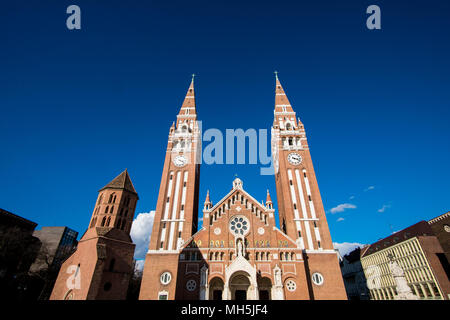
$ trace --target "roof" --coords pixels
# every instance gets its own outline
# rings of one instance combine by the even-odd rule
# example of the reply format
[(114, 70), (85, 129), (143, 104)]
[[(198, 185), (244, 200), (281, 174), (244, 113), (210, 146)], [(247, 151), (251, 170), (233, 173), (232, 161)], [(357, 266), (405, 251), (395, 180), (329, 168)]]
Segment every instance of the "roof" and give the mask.
[(421, 221), (409, 227), (395, 233), (385, 238), (381, 239), (374, 243), (362, 249), (361, 257), (369, 255), (382, 250), (389, 247), (406, 240), (418, 236), (434, 236), (432, 229), (426, 221)]
[(448, 212), (447, 212), (434, 218), (429, 220), (428, 223), (431, 224), (435, 223), (442, 220), (446, 218), (449, 218), (450, 216), (450, 211)]
[(115, 189), (123, 189), (132, 193), (137, 194), (129, 175), (127, 171), (127, 169), (125, 169), (125, 170), (104, 187), (98, 191), (101, 191), (108, 188)]

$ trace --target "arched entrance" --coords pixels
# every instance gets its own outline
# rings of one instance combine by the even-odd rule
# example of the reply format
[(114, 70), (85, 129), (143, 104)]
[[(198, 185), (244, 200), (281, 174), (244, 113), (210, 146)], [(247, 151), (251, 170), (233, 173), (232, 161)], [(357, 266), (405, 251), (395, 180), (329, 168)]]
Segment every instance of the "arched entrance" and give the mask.
[(272, 284), (270, 279), (266, 277), (262, 277), (258, 279), (259, 301), (260, 300), (269, 300), (273, 299), (271, 297)]
[(214, 277), (210, 282), (209, 287), (209, 300), (222, 300), (222, 296), (224, 288), (224, 283), (222, 279), (218, 277)]
[(249, 293), (250, 281), (249, 276), (247, 273), (243, 272), (238, 272), (234, 274), (231, 276), (230, 281), (229, 287), (231, 292), (231, 300), (246, 300), (250, 298)]

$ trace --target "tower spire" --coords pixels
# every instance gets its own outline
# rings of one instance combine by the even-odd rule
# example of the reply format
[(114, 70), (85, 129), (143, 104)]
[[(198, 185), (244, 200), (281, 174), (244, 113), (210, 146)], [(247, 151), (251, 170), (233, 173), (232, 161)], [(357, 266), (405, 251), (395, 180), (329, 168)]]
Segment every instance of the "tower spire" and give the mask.
[(283, 88), (278, 77), (278, 73), (279, 72), (275, 71), (276, 79), (275, 101), (275, 112), (294, 112), (294, 111), (291, 105)]
[(192, 79), (189, 87), (181, 107), (180, 111), (178, 115), (180, 117), (191, 118), (196, 115), (195, 91), (194, 88), (194, 80), (195, 74), (192, 74)]

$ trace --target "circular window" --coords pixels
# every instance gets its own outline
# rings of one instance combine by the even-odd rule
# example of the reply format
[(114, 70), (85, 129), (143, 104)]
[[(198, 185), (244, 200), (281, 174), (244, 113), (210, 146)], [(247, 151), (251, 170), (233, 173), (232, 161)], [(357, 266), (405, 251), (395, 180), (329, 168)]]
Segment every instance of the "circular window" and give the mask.
[(446, 224), (445, 226), (444, 224), (444, 229), (445, 231), (450, 233), (450, 226)]
[(192, 292), (193, 291), (196, 289), (196, 281), (191, 279), (192, 280), (187, 281), (186, 286), (186, 288), (187, 290)]
[(111, 289), (112, 285), (110, 282), (106, 282), (104, 285), (104, 291), (109, 291)]
[(169, 284), (171, 280), (171, 276), (170, 272), (163, 272), (165, 273), (161, 274), (160, 280), (163, 285), (165, 285)]
[(322, 285), (324, 280), (323, 276), (319, 273), (318, 274), (317, 272), (312, 275), (312, 280), (314, 284), (318, 285)]
[(229, 226), (231, 233), (237, 236), (246, 234), (249, 232), (250, 224), (248, 220), (245, 216), (239, 216), (234, 216), (231, 220)]
[(292, 292), (296, 290), (296, 284), (293, 280), (289, 280), (286, 282), (286, 286), (287, 290)]

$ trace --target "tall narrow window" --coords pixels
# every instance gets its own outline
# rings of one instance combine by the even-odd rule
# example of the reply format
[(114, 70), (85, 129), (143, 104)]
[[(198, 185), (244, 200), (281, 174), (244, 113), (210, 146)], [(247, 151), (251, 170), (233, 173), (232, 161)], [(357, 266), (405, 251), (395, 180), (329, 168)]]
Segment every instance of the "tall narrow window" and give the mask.
[(105, 209), (105, 213), (108, 213), (109, 208), (108, 205)]
[(113, 257), (110, 262), (108, 271), (111, 272), (114, 270), (115, 260)]
[(110, 220), (111, 220), (109, 216), (106, 223), (106, 226), (109, 226), (110, 224)]
[(110, 213), (113, 213), (114, 209), (114, 206), (112, 206), (110, 210)]
[(105, 226), (106, 217), (103, 217), (101, 224), (102, 227)]
[(125, 230), (126, 222), (126, 220), (123, 220), (122, 223), (121, 230)]

